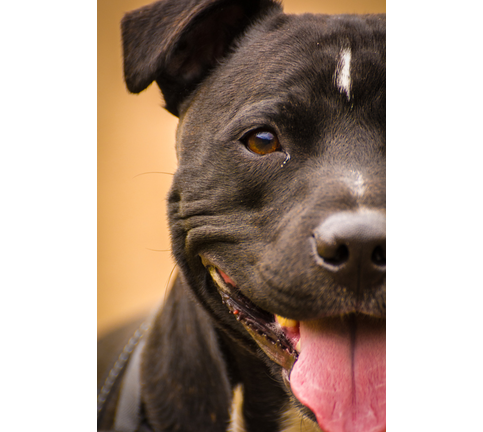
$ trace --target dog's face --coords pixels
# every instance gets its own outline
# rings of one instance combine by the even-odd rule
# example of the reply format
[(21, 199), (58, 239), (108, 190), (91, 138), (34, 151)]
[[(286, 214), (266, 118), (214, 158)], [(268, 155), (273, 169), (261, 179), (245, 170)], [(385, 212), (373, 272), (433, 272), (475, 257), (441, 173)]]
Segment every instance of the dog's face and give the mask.
[[(176, 141), (179, 163), (169, 198), (169, 214), (174, 254), (195, 295), (226, 333), (269, 364), (274, 374), (298, 400), (297, 404), (326, 431), (383, 431), (385, 425), (385, 16), (285, 16), (276, 4), (261, 2), (243, 35), (218, 53), (216, 64), (199, 61), (193, 66), (183, 54), (152, 76), (164, 90), (169, 109), (181, 117)], [(186, 92), (177, 100), (168, 90), (176, 74), (183, 77), (174, 83), (185, 82)], [(238, 23), (238, 2), (225, 2), (236, 6), (224, 21)], [(189, 29), (190, 35), (204, 35), (201, 25)], [(187, 35), (176, 36), (186, 46)], [(209, 74), (202, 65), (210, 63)]]

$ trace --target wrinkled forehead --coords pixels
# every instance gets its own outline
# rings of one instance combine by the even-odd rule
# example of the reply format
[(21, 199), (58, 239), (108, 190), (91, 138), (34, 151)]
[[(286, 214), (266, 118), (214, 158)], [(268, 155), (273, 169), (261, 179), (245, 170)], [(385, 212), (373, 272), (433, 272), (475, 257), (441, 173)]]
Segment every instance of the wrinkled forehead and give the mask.
[[(385, 81), (385, 18), (381, 16), (372, 16), (280, 15), (252, 28), (213, 78), (217, 81), (218, 88), (226, 92), (227, 97), (233, 100), (238, 98), (243, 99), (251, 96), (257, 99), (269, 97), (286, 92), (303, 93), (306, 99), (307, 89), (316, 97), (337, 97), (342, 93), (347, 100), (357, 103), (358, 99), (370, 97), (384, 89)], [(244, 93), (240, 95), (240, 88)]]

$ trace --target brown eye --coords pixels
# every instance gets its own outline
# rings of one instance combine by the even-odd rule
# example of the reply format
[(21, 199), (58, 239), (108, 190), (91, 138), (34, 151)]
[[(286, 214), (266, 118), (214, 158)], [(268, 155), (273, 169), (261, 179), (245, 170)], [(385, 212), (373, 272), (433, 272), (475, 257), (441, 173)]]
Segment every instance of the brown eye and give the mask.
[(248, 149), (257, 154), (264, 155), (280, 150), (281, 147), (278, 139), (275, 134), (268, 131), (259, 131), (255, 132), (248, 136), (246, 143)]

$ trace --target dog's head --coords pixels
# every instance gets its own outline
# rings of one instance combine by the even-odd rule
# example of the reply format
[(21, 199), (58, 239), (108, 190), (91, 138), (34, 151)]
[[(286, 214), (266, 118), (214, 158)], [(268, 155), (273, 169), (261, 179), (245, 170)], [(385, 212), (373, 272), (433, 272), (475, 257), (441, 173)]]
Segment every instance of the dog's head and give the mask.
[(155, 80), (161, 88), (168, 110), (180, 118), (177, 139), (178, 168), (169, 197), (169, 213), (174, 254), (197, 299), (228, 334), (269, 363), (273, 371), (304, 406), (309, 408), (325, 431), (378, 431), (385, 430), (385, 16), (284, 15), (279, 4), (270, 0), (164, 0), (128, 14), (123, 21), (123, 33), (126, 83), (132, 92), (140, 92)]

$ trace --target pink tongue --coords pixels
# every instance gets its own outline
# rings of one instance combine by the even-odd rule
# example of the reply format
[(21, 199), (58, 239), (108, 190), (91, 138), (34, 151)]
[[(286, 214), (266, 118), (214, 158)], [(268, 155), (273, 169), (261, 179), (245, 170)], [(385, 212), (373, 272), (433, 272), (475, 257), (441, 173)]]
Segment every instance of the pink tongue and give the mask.
[(314, 321), (300, 322), (301, 353), (291, 372), (290, 380), (292, 390), (299, 401), (313, 411), (321, 428), (326, 432), (383, 432), (386, 427), (386, 385), (385, 326), (357, 319), (355, 323), (355, 334), (350, 328), (349, 322), (332, 319)]

